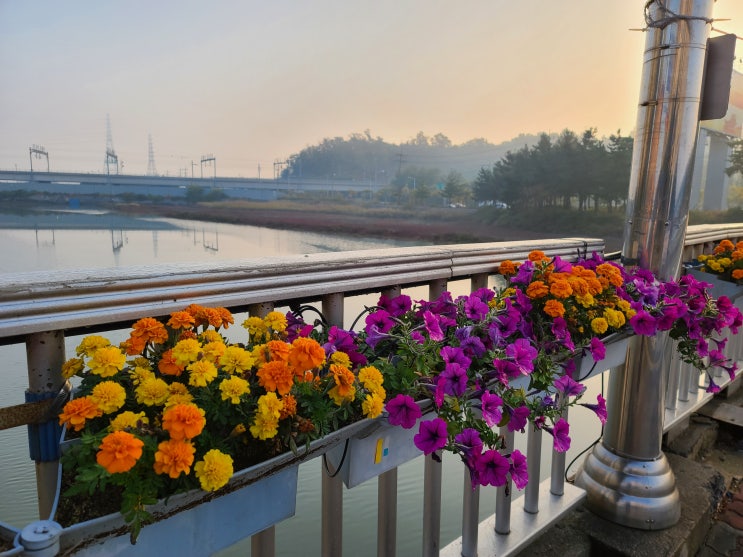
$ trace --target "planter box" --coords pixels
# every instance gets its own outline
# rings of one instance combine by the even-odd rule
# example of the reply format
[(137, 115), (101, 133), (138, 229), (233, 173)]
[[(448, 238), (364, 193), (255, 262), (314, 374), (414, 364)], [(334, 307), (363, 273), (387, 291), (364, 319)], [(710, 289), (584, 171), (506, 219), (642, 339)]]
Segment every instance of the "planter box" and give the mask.
[(613, 368), (624, 364), (626, 360), (627, 348), (631, 337), (620, 333), (614, 333), (603, 339), (606, 350), (605, 357), (603, 360), (596, 362), (589, 352), (576, 358), (576, 377), (583, 380)]
[[(338, 472), (347, 488), (352, 488), (383, 473), (393, 469), (423, 454), (414, 444), (413, 437), (419, 432), (417, 423), (411, 430), (389, 424), (385, 416), (374, 419), (370, 427), (348, 439), (346, 443), (338, 444), (325, 454), (330, 472), (340, 469)], [(429, 406), (427, 401), (420, 406)], [(420, 419), (426, 419), (425, 415)]]
[(308, 450), (297, 455), (286, 453), (249, 468), (236, 472), (224, 488), (214, 493), (195, 490), (171, 496), (148, 509), (157, 521), (142, 527), (136, 545), (131, 545), (126, 524), (120, 513), (115, 513), (64, 528), (61, 533), (60, 546), (65, 555), (92, 557), (106, 557), (112, 555), (123, 557), (162, 557), (166, 555), (210, 555), (294, 515), (296, 506), (298, 467), (300, 463), (318, 456), (352, 436), (364, 432), (372, 425), (369, 419), (345, 427), (311, 444)]
[[(723, 295), (727, 296), (731, 301), (736, 302), (739, 298), (743, 298), (743, 285), (737, 285), (737, 284), (719, 279), (715, 274), (703, 272), (698, 269), (690, 267), (685, 267), (686, 273), (692, 275), (698, 280), (713, 284), (710, 293), (716, 298)], [(743, 299), (739, 301), (743, 302)]]

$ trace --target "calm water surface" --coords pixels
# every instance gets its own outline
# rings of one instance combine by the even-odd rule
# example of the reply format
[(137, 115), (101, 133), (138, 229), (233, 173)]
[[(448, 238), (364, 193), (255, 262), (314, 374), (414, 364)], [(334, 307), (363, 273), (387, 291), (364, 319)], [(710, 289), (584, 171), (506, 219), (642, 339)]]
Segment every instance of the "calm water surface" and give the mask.
[[(172, 219), (140, 219), (96, 211), (61, 212), (18, 215), (0, 214), (0, 274), (73, 268), (99, 268), (150, 265), (160, 263), (221, 261), (324, 252), (397, 247), (416, 244), (369, 238), (361, 238)], [(37, 519), (34, 464), (28, 457), (26, 429), (22, 427), (0, 431), (0, 485), (4, 486), (0, 500), (0, 521), (20, 528)], [(296, 516), (276, 526), (277, 555), (289, 557), (320, 555), (320, 487), (321, 459), (315, 459), (300, 466)], [(377, 482), (371, 481), (344, 492), (344, 553), (356, 557), (376, 556), (376, 520)], [(419, 458), (399, 468), (398, 476), (398, 554), (403, 555), (421, 554), (421, 543), (423, 496), (422, 491), (423, 459)], [(442, 501), (441, 540), (444, 545), (461, 534), (461, 502), (463, 486), (463, 468), (456, 457), (445, 457)], [(4, 386), (0, 391), (0, 408), (22, 403), (27, 383), (24, 346), (0, 347)], [(587, 411), (571, 421), (573, 444), (568, 461), (592, 442), (599, 434), (598, 422)], [(494, 512), (496, 490), (488, 488), (481, 491), (481, 520)], [(223, 557), (250, 555), (250, 540), (245, 540), (218, 554)], [(348, 301), (348, 320), (366, 304), (374, 304), (375, 296)], [(71, 337), (66, 340), (67, 355), (73, 354), (81, 337)], [(414, 298), (427, 298), (427, 289), (418, 288), (405, 291)], [(468, 288), (468, 282), (450, 284), (451, 291), (462, 293)], [(126, 331), (107, 334), (114, 344), (126, 338)], [(586, 398), (594, 400), (601, 383), (594, 381)], [(543, 454), (549, 454), (551, 439), (546, 434)]]

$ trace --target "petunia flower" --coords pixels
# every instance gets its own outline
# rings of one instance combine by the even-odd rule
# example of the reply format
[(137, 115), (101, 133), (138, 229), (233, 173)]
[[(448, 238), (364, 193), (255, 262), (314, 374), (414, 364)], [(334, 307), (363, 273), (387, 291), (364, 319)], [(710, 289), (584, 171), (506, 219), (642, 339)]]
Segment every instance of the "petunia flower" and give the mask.
[(501, 408), (503, 405), (503, 399), (496, 394), (486, 391), (482, 393), (481, 402), (481, 409), (484, 420), (489, 427), (493, 427), (501, 421), (502, 417), (502, 412)]
[(411, 429), (422, 415), (421, 409), (415, 402), (413, 398), (408, 395), (399, 394), (387, 402), (385, 408), (388, 413), (388, 420), (391, 425), (399, 425), (406, 429)]
[(510, 432), (519, 431), (523, 431), (526, 425), (528, 418), (531, 413), (530, 409), (526, 406), (521, 406), (517, 408), (511, 408), (507, 406), (505, 407), (508, 412), (510, 417), (507, 427)]
[(526, 457), (520, 451), (514, 450), (511, 455), (511, 463), (509, 469), (510, 474), (514, 484), (518, 489), (522, 489), (528, 484), (528, 470)]
[(475, 457), (475, 467), (477, 471), (477, 476), (481, 485), (501, 486), (505, 485), (510, 467), (508, 459), (495, 450), (490, 449)]
[(542, 428), (553, 436), (553, 447), (556, 452), (566, 452), (570, 447), (571, 439), (569, 436), (569, 425), (567, 421), (562, 418), (560, 418), (555, 424), (553, 428), (546, 425)]
[(414, 436), (414, 443), (416, 447), (427, 455), (432, 453), (446, 446), (448, 440), (447, 423), (441, 418), (435, 418), (431, 420), (421, 421), (419, 428), (419, 433)]
[(579, 404), (595, 412), (600, 421), (602, 425), (606, 423), (607, 417), (606, 401), (603, 396), (599, 393), (597, 396), (597, 404), (583, 403)]

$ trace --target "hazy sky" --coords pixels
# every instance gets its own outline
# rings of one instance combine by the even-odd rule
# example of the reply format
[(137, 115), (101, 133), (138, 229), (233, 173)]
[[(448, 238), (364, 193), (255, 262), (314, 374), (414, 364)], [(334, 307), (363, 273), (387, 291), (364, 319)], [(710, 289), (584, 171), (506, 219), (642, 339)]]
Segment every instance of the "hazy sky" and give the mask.
[[(29, 169), (29, 146), (39, 143), (48, 149), (52, 170), (102, 171), (106, 144), (106, 115), (110, 116), (113, 144), (126, 173), (145, 173), (148, 161), (148, 134), (152, 135), (157, 171), (174, 175), (186, 171), (205, 154), (215, 155), (218, 175), (240, 175), (272, 177), (273, 163), (325, 138), (366, 131), (392, 142), (406, 141), (422, 130), (429, 136), (441, 132), (457, 144), (479, 136), (497, 144), (521, 134), (597, 127), (600, 135), (631, 132), (635, 122), (645, 34), (631, 29), (644, 27), (643, 0), (241, 0), (226, 1), (153, 0), (0, 0), (0, 169)], [(717, 0), (714, 17), (732, 19), (715, 23), (715, 27), (743, 36), (743, 0)]]

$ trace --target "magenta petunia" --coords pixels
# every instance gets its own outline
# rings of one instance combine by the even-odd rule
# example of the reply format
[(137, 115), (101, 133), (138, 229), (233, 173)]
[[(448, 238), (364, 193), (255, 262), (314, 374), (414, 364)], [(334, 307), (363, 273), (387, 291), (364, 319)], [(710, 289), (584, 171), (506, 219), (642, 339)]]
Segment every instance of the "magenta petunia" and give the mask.
[(496, 394), (486, 391), (482, 393), (481, 402), (481, 408), (483, 419), (489, 427), (493, 427), (501, 421), (502, 417), (502, 412), (501, 408), (503, 405), (503, 400)]
[(606, 423), (607, 417), (607, 413), (606, 402), (603, 396), (599, 393), (597, 396), (597, 404), (583, 403), (579, 404), (595, 412), (600, 421), (602, 425)]
[(432, 453), (446, 446), (448, 438), (447, 425), (445, 421), (441, 418), (435, 418), (431, 420), (422, 421), (419, 426), (419, 433), (414, 436), (414, 443), (416, 447), (427, 455)]
[(521, 374), (528, 375), (534, 370), (534, 361), (537, 357), (538, 352), (527, 339), (519, 338), (511, 344), (507, 346), (505, 352), (508, 357), (513, 359), (518, 367)]
[(385, 407), (388, 413), (388, 420), (391, 425), (399, 425), (406, 429), (411, 429), (422, 415), (421, 409), (415, 402), (413, 398), (408, 395), (399, 394), (387, 402)]
[(522, 489), (528, 484), (528, 471), (526, 458), (519, 450), (514, 450), (511, 456), (510, 474), (514, 484), (518, 489)]
[(591, 354), (593, 359), (597, 362), (604, 360), (606, 356), (606, 348), (603, 342), (597, 337), (592, 337), (590, 343), (589, 350)]
[(553, 447), (556, 452), (566, 452), (570, 447), (571, 439), (569, 436), (569, 425), (567, 421), (561, 418), (555, 423), (554, 428), (544, 427), (544, 429), (553, 435)]
[(466, 455), (469, 456), (473, 454), (479, 454), (483, 448), (483, 443), (477, 430), (470, 428), (465, 428), (463, 431), (455, 436), (455, 441)]
[(656, 335), (657, 327), (655, 318), (646, 311), (640, 310), (635, 315), (630, 318), (630, 324), (637, 335), (651, 336)]
[(569, 375), (565, 375), (555, 380), (554, 385), (556, 390), (566, 396), (578, 396), (584, 392), (586, 387), (580, 383), (574, 380)]
[(509, 460), (495, 450), (490, 449), (475, 457), (474, 460), (474, 465), (476, 469), (478, 481), (484, 486), (486, 485), (499, 486), (505, 485), (510, 467)]
[(437, 382), (437, 390), (440, 388), (444, 395), (462, 396), (465, 393), (468, 379), (466, 370), (460, 365), (456, 363), (449, 363), (439, 375)]
[(529, 416), (531, 412), (527, 406), (520, 406), (520, 407), (513, 409), (506, 407), (509, 412), (510, 418), (507, 426), (509, 431), (513, 432), (516, 431), (523, 431), (526, 425)]
[(429, 311), (423, 312), (423, 317), (426, 331), (427, 331), (431, 340), (438, 342), (444, 340), (444, 335), (442, 331), (440, 325), (439, 320), (434, 314)]

